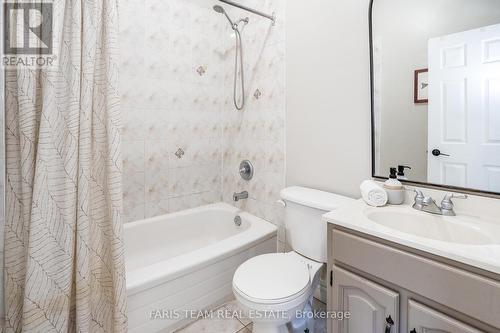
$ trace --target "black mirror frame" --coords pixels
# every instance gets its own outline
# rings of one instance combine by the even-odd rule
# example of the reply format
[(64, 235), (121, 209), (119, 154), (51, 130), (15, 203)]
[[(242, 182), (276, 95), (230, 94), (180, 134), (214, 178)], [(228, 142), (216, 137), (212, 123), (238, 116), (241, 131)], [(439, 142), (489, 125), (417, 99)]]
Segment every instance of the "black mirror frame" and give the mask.
[[(370, 0), (369, 7), (368, 21), (369, 23), (369, 38), (370, 60), (370, 76), (371, 120), (371, 150), (372, 178), (383, 181), (389, 179), (386, 177), (376, 175), (375, 164), (375, 139), (374, 135), (375, 131), (374, 104), (374, 86), (373, 49), (373, 7), (375, 0)], [(445, 191), (465, 193), (487, 197), (500, 198), (500, 193), (453, 186), (406, 180), (400, 182), (407, 185), (419, 187), (430, 188)]]

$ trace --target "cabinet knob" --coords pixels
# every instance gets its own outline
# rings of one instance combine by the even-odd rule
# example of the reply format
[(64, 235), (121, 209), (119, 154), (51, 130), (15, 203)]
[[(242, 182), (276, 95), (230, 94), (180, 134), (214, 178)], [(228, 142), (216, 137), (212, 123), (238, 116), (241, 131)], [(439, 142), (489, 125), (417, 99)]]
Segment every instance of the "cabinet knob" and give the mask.
[(389, 315), (386, 319), (386, 324), (385, 333), (390, 333), (391, 329), (394, 324), (394, 322), (391, 316)]

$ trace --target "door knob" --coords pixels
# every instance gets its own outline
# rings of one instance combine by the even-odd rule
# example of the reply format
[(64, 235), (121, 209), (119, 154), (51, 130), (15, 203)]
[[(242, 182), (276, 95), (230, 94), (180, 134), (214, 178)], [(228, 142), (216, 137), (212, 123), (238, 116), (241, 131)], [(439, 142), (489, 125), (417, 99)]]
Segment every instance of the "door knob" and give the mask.
[(432, 155), (437, 156), (441, 156), (439, 155), (446, 156), (450, 156), (449, 154), (441, 153), (442, 152), (438, 149), (435, 149), (431, 151)]

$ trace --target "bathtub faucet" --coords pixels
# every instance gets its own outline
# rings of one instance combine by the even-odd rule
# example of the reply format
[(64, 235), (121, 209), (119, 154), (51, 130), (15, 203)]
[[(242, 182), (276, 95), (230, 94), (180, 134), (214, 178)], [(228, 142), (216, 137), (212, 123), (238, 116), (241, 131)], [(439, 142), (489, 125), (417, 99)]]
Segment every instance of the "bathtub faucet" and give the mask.
[(248, 193), (247, 191), (243, 191), (243, 192), (236, 193), (236, 191), (233, 195), (233, 201), (237, 202), (238, 201), (242, 199), (247, 199), (248, 197)]

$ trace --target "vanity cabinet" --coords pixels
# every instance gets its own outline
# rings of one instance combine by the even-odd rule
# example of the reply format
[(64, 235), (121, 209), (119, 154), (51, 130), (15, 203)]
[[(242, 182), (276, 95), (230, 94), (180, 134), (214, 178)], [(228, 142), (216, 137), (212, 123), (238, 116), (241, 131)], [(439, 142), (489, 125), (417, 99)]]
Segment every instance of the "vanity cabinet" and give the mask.
[[(494, 274), (460, 264), (447, 259), (422, 253), (407, 247), (329, 223), (328, 228), (328, 270), (330, 282), (328, 286), (328, 311), (349, 311), (351, 315), (350, 319), (341, 321), (333, 319), (328, 320), (328, 333), (376, 333), (381, 332), (400, 333), (500, 333), (500, 277)], [(394, 324), (386, 329), (386, 319), (390, 316)]]
[[(386, 325), (386, 321), (393, 322), (394, 327), (398, 327), (399, 297), (398, 293), (384, 287), (366, 279), (339, 268), (333, 268), (333, 274), (334, 278), (332, 291), (335, 296), (333, 303), (334, 307), (338, 311), (342, 311), (351, 313), (351, 317), (349, 320), (337, 321), (337, 332), (350, 333), (362, 332), (385, 333)], [(391, 332), (396, 333), (397, 329)]]

